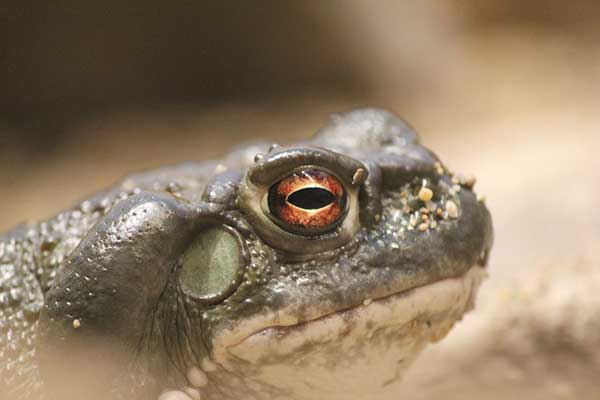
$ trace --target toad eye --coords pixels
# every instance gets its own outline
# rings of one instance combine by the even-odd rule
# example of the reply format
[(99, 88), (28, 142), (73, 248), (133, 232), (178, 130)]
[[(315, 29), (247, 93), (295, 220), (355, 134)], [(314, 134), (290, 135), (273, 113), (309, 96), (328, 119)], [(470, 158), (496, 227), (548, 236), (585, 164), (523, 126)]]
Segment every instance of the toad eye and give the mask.
[(346, 212), (347, 195), (344, 187), (340, 181), (330, 173), (317, 169), (308, 168), (294, 172), (271, 186), (268, 193), (268, 206), (272, 219), (281, 227), (289, 231), (303, 235), (310, 235), (319, 234), (334, 229), (343, 218)]

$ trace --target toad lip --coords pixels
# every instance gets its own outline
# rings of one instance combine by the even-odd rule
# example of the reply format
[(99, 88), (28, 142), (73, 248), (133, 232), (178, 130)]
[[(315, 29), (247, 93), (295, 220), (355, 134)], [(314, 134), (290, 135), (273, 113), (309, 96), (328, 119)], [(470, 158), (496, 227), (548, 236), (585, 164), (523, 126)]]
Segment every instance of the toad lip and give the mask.
[(242, 326), (222, 337), (221, 346), (215, 346), (215, 357), (227, 365), (227, 354), (255, 363), (265, 356), (282, 355), (291, 353), (306, 342), (320, 343), (332, 340), (351, 329), (357, 334), (368, 336), (372, 331), (385, 327), (401, 327), (410, 322), (420, 318), (426, 319), (427, 315), (450, 313), (468, 308), (479, 285), (487, 273), (480, 267), (475, 265), (460, 277), (441, 279), (425, 285), (412, 287), (380, 298), (368, 299), (362, 304), (318, 316), (302, 321), (292, 318), (286, 318), (279, 315), (276, 323), (266, 323), (260, 324), (255, 320), (254, 329), (243, 330), (246, 334), (242, 334)]

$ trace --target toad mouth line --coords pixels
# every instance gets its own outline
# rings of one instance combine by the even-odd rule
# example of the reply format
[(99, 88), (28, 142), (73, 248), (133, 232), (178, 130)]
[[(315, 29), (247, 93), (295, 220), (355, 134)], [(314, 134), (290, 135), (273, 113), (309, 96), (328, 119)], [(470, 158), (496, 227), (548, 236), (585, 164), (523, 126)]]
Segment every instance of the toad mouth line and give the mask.
[(328, 320), (337, 319), (350, 321), (355, 317), (360, 317), (360, 313), (372, 305), (384, 305), (402, 302), (402, 300), (413, 297), (413, 294), (424, 291), (430, 288), (448, 283), (469, 284), (469, 275), (478, 275), (475, 279), (478, 285), (486, 274), (484, 267), (475, 264), (464, 273), (456, 277), (448, 277), (439, 279), (432, 282), (407, 288), (400, 291), (376, 298), (367, 298), (361, 303), (347, 308), (334, 311), (303, 321), (287, 324), (276, 324), (264, 327), (255, 331), (232, 343), (226, 345), (227, 348), (233, 348), (242, 344), (253, 338), (258, 338), (262, 336), (268, 336), (273, 339), (283, 339), (288, 335), (306, 328), (314, 324), (324, 323)]

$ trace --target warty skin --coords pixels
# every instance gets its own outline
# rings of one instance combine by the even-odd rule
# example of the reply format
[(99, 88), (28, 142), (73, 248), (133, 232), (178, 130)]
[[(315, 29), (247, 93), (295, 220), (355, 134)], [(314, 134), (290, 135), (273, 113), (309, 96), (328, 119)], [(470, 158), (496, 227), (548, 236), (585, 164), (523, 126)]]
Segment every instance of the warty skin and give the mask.
[[(379, 109), (362, 109), (335, 115), (311, 140), (284, 147), (256, 144), (235, 150), (221, 160), (184, 164), (136, 175), (47, 221), (22, 226), (0, 238), (0, 384), (7, 399), (68, 399), (91, 398), (136, 399), (272, 399), (363, 398), (377, 394), (380, 399), (391, 398), (405, 369), (427, 343), (441, 339), (472, 305), (493, 241), (490, 213), (472, 190), (472, 182), (453, 175), (433, 153), (421, 145), (413, 129), (392, 114)], [(343, 185), (347, 198), (343, 215), (329, 228), (317, 233), (292, 230), (266, 206), (269, 189), (287, 175), (312, 168), (328, 173)], [(209, 283), (193, 281), (193, 277), (208, 277)], [(432, 191), (432, 198), (423, 197), (423, 187)]]

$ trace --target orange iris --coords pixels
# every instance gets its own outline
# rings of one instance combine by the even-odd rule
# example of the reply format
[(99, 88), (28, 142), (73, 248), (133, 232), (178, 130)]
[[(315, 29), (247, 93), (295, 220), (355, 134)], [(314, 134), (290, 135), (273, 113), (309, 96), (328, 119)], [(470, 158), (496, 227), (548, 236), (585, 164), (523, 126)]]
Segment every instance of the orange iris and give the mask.
[(269, 191), (268, 200), (269, 209), (273, 215), (287, 226), (302, 230), (322, 230), (334, 227), (344, 212), (346, 203), (346, 193), (344, 187), (338, 179), (330, 174), (321, 170), (313, 169), (305, 169), (293, 173), (273, 185)]

